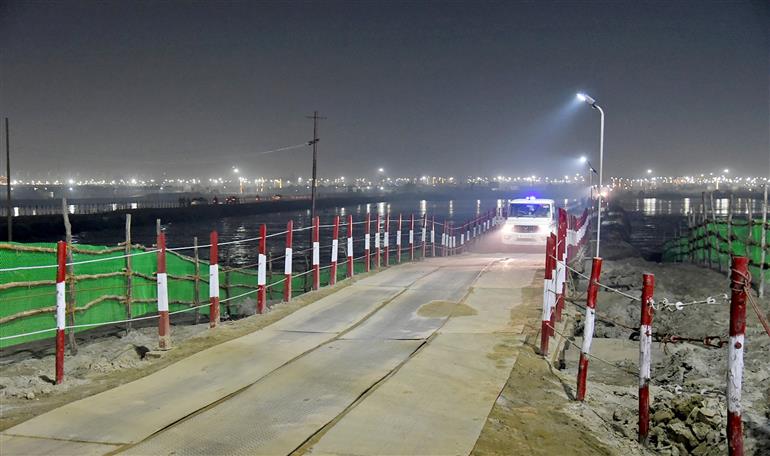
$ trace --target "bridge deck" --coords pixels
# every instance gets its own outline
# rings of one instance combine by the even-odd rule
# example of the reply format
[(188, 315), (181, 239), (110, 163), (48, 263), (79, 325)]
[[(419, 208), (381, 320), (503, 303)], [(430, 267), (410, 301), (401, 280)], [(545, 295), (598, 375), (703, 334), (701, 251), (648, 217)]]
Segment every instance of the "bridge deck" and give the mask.
[(510, 313), (521, 302), (519, 289), (531, 284), (542, 255), (516, 255), (513, 259), (489, 254), (429, 259), (421, 263), (399, 265), (361, 280), (302, 309), (264, 329), (198, 353), (145, 378), (52, 411), (5, 431), (1, 437), (4, 454), (101, 454), (124, 450), (129, 454), (288, 454), (296, 451), (317, 454), (467, 454), (472, 448), (515, 360), (509, 354), (511, 345), (520, 344), (522, 328), (510, 325)]

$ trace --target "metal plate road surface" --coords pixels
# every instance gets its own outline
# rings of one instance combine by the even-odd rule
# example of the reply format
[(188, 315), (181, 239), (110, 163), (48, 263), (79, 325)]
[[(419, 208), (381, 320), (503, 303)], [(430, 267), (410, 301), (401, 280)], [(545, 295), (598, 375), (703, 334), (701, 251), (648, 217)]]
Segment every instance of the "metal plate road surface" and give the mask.
[(171, 428), (126, 451), (130, 455), (269, 455), (289, 454), (319, 429), (342, 412), (363, 393), (403, 361), (421, 345), (423, 341), (347, 341), (339, 340), (325, 345), (279, 370), (234, 397)]
[[(468, 454), (515, 360), (497, 356), (499, 347), (519, 338), (521, 323), (512, 324), (511, 309), (521, 303), (522, 287), (531, 286), (540, 258), (505, 259), (495, 255), (464, 255), (393, 267), (358, 282), (301, 309), (265, 329), (202, 352), (143, 379), (53, 411), (4, 432), (2, 443), (13, 443), (14, 454), (42, 454), (51, 450), (50, 441), (62, 442), (60, 448), (74, 454), (101, 454), (118, 449), (105, 443), (122, 444), (127, 454), (155, 455), (288, 454), (301, 447), (315, 454), (379, 454), (388, 449), (406, 454)], [(438, 313), (430, 317), (420, 316), (419, 308), (435, 300), (462, 301), (471, 309), (458, 318)], [(347, 447), (345, 442), (350, 438), (360, 440)], [(191, 368), (194, 378), (190, 383), (186, 378)], [(246, 387), (229, 398), (219, 401), (238, 389)], [(392, 427), (379, 437), (383, 425)], [(94, 442), (81, 449), (78, 442)], [(425, 432), (435, 437), (426, 441)]]

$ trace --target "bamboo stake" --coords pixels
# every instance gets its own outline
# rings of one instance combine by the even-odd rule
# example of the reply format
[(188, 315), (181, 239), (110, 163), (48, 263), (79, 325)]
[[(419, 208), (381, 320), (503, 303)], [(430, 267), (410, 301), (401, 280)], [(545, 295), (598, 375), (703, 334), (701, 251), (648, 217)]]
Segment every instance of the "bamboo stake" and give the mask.
[[(74, 312), (76, 300), (75, 287), (75, 278), (72, 264), (67, 267), (67, 280), (69, 283), (67, 290), (66, 312), (69, 327), (75, 324)], [(67, 262), (72, 263), (72, 240), (71, 226), (68, 215), (68, 211), (66, 198), (62, 198), (62, 212), (65, 229), (65, 237), (67, 248)], [(73, 328), (67, 331), (68, 343), (71, 355), (77, 354), (77, 345)]]
[(731, 193), (728, 205), (728, 216), (727, 231), (728, 253), (728, 263), (731, 264), (732, 262), (732, 258), (734, 254), (732, 245), (733, 229), (734, 200), (734, 194)]
[[(196, 307), (200, 305), (200, 269), (198, 239), (196, 235), (193, 239), (194, 263), (194, 293), (193, 300)], [(200, 314), (199, 309), (195, 308), (194, 319), (195, 324), (199, 324)]]
[(709, 238), (710, 244), (711, 245), (713, 244), (716, 255), (716, 259), (718, 264), (718, 268), (721, 273), (722, 269), (722, 264), (720, 251), (719, 236), (719, 231), (717, 223), (714, 202), (713, 192), (710, 192), (709, 196), (710, 200), (711, 217), (714, 228), (714, 239)]
[(760, 272), (759, 297), (764, 297), (765, 283), (767, 273), (765, 270), (767, 243), (767, 234), (768, 228), (767, 224), (768, 210), (768, 185), (766, 182), (764, 186), (762, 212), (763, 212), (762, 219), (762, 228), (760, 246), (760, 263), (759, 268)]
[(230, 296), (231, 292), (230, 288), (230, 273), (229, 269), (230, 261), (230, 249), (226, 249), (225, 253), (224, 276), (224, 286), (226, 307), (228, 318), (232, 318), (231, 305)]
[(126, 322), (126, 333), (130, 332), (132, 328), (131, 322), (132, 316), (132, 290), (133, 286), (132, 281), (132, 259), (130, 255), (132, 242), (131, 237), (131, 214), (126, 214), (125, 231), (125, 244), (126, 264), (126, 299), (125, 303), (126, 305), (127, 319), (130, 320)]

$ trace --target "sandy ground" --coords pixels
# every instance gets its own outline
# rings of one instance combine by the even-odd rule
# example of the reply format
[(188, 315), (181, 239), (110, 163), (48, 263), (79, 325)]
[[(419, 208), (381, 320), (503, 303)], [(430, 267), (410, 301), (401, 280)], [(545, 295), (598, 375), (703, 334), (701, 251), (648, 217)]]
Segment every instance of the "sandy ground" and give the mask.
[[(294, 299), (291, 303), (280, 303), (272, 305), (264, 315), (254, 315), (238, 320), (222, 322), (216, 330), (208, 330), (208, 324), (172, 326), (173, 350), (154, 356), (157, 345), (157, 328), (153, 326), (133, 330), (127, 335), (122, 331), (115, 331), (111, 335), (79, 342), (77, 356), (65, 352), (65, 382), (60, 385), (54, 385), (54, 357), (51, 349), (35, 351), (25, 357), (23, 352), (4, 358), (0, 367), (0, 431), (57, 407), (132, 381), (157, 371), (183, 358), (210, 347), (258, 330), (327, 295), (347, 286), (352, 282), (344, 281), (334, 287), (312, 292)], [(255, 308), (253, 301), (247, 300), (239, 304), (245, 310)], [(355, 280), (367, 276), (361, 273)]]
[[(712, 297), (716, 302), (690, 305), (680, 310), (657, 308), (652, 329), (662, 336), (678, 336), (700, 340), (680, 343), (656, 343), (653, 348), (650, 449), (656, 454), (687, 455), (707, 455), (726, 454), (726, 406), (725, 397), (727, 362), (727, 348), (709, 346), (699, 341), (706, 337), (728, 338), (729, 303), (724, 294), (729, 292), (729, 280), (725, 274), (690, 264), (658, 264), (638, 258), (604, 261), (601, 282), (637, 297), (641, 296), (641, 275), (646, 272), (656, 274), (655, 299), (659, 304), (665, 297), (670, 302), (693, 302)], [(637, 431), (637, 391), (638, 331), (623, 328), (639, 326), (640, 303), (608, 291), (600, 291), (597, 300), (597, 322), (592, 353), (614, 366), (592, 359), (590, 366), (587, 405), (605, 424), (614, 440), (634, 444)], [(763, 329), (753, 309), (748, 305), (742, 405), (746, 454), (770, 454), (770, 338)], [(566, 352), (567, 368), (561, 373), (574, 389), (579, 348), (572, 346)], [(576, 319), (575, 336), (582, 337), (582, 317), (584, 310), (575, 306), (568, 306)], [(578, 305), (584, 305), (586, 282), (581, 280), (573, 294)], [(566, 410), (576, 417), (585, 418), (585, 408), (576, 403)], [(763, 313), (770, 309), (770, 299), (758, 300)], [(720, 338), (710, 343), (718, 345)]]

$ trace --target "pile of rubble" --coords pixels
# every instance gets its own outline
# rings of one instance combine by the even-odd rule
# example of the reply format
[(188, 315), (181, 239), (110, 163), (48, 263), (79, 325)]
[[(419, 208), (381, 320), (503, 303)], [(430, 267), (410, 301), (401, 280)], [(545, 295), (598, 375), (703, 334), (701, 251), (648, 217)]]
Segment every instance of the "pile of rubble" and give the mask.
[(727, 453), (726, 440), (726, 407), (722, 400), (696, 395), (681, 395), (670, 398), (662, 398), (653, 402), (651, 406), (651, 418), (650, 445), (661, 454), (674, 456), (685, 455), (701, 456), (722, 455)]

